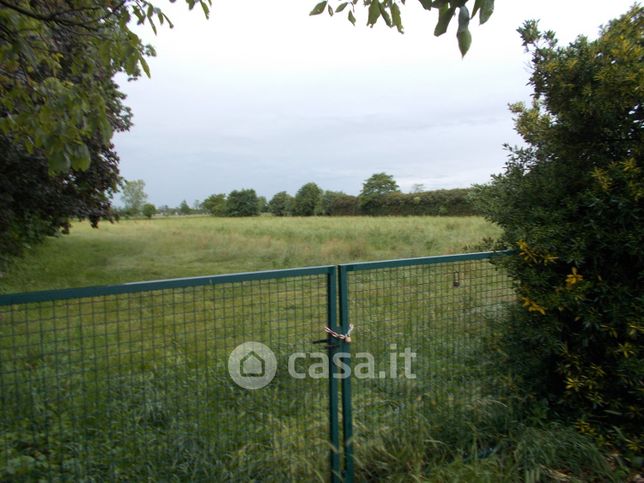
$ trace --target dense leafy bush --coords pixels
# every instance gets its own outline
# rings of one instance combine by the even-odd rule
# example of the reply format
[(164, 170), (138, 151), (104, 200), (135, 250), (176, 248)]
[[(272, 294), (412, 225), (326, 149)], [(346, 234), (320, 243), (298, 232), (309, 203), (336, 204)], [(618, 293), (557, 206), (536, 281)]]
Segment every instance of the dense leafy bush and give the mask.
[(369, 205), (369, 211), (364, 213), (379, 216), (464, 216), (478, 214), (470, 198), (471, 189), (451, 189), (449, 190), (439, 190), (411, 193), (390, 192), (381, 196), (372, 198)]
[(353, 216), (359, 214), (359, 206), (358, 197), (346, 194), (342, 192), (329, 191), (325, 191), (322, 197), (321, 206), (321, 214), (329, 216)]
[(203, 209), (208, 213), (214, 216), (224, 216), (226, 212), (226, 194), (213, 194), (205, 199), (202, 204)]
[(248, 216), (255, 216), (259, 214), (258, 198), (255, 190), (251, 189), (234, 190), (229, 194), (226, 203), (226, 215), (231, 217)]
[(311, 182), (302, 186), (298, 191), (294, 199), (293, 206), (293, 214), (300, 216), (312, 216), (318, 214), (322, 193), (322, 191), (317, 184)]
[(286, 192), (284, 191), (278, 193), (273, 196), (268, 204), (269, 212), (276, 216), (288, 216), (292, 214), (294, 201), (293, 197)]
[(527, 22), (520, 30), (525, 45), (532, 54), (533, 105), (513, 105), (517, 129), (528, 146), (511, 149), (505, 172), (478, 189), (478, 199), (486, 217), (504, 228), (503, 245), (516, 248), (516, 254), (506, 259), (506, 268), (515, 279), (521, 304), (510, 317), (501, 350), (517, 378), (513, 381), (532, 399), (541, 400), (560, 415), (572, 418), (582, 432), (623, 444), (633, 455), (642, 452), (644, 362), (641, 343), (644, 328), (644, 177), (642, 172), (644, 61), (644, 10), (636, 5), (624, 16), (611, 22), (594, 42), (581, 37), (566, 47), (559, 47), (553, 32), (540, 33), (535, 22)]

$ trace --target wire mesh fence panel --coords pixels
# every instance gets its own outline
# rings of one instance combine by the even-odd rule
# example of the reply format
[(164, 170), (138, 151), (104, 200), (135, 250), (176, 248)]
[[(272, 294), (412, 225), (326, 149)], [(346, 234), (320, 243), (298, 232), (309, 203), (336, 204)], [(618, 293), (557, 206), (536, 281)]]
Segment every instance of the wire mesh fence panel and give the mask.
[(397, 261), (347, 266), (348, 319), (355, 326), (351, 344), (352, 361), (351, 384), (353, 420), (353, 448), (358, 479), (378, 478), (377, 461), (387, 462), (386, 445), (406, 437), (417, 437), (409, 432), (422, 424), (445, 424), (467, 411), (475, 411), (482, 406), (497, 404), (498, 395), (490, 370), (481, 356), (486, 343), (493, 334), (494, 322), (501, 317), (507, 304), (515, 298), (510, 279), (486, 259), (476, 256), (470, 259), (465, 255), (454, 261), (439, 262), (435, 260)]
[[(311, 350), (311, 341), (320, 337), (328, 318), (328, 268), (323, 268), (290, 276), (210, 280), (207, 284), (183, 286), (181, 281), (152, 288), (119, 286), (119, 292), (73, 298), (73, 290), (60, 299), (11, 302), (4, 298), (0, 310), (0, 480), (137, 481), (327, 480), (329, 454), (327, 381), (322, 379), (295, 379), (286, 372), (290, 353)], [(260, 390), (243, 389), (232, 381), (228, 372), (228, 357), (235, 347), (250, 340), (267, 345), (275, 354), (278, 370), (271, 384)]]

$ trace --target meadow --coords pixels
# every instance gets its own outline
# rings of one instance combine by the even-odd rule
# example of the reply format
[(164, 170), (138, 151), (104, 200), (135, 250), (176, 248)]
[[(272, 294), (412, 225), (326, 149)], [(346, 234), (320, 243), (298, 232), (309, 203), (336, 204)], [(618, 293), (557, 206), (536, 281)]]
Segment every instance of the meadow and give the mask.
[[(251, 392), (234, 385), (227, 373), (227, 358), (234, 346), (252, 340), (267, 344), (276, 354), (279, 368), (284, 368), (291, 353), (323, 350), (311, 342), (322, 337), (328, 314), (325, 274), (234, 282), (0, 307), (0, 340), (0, 481), (30, 480), (145, 481), (328, 481), (328, 380), (292, 378), (282, 369), (267, 388)], [(498, 334), (497, 323), (514, 297), (509, 279), (486, 260), (392, 267), (354, 272), (349, 278), (349, 318), (356, 326), (351, 352), (368, 352), (385, 369), (393, 346), (415, 350), (414, 378), (352, 379), (356, 481), (556, 481), (559, 476), (579, 475), (598, 482), (612, 479), (611, 471), (593, 444), (570, 429), (540, 424), (528, 425), (515, 413), (493, 361), (486, 357)], [(10, 292), (339, 263), (475, 251), (483, 238), (494, 237), (498, 230), (479, 218), (273, 218), (227, 219), (190, 217), (124, 221), (93, 230), (83, 224), (74, 225), (71, 235), (49, 240), (19, 261), (3, 279), (3, 290)]]
[(135, 281), (343, 263), (360, 261), (437, 255), (474, 251), (482, 239), (496, 236), (500, 232), (495, 226), (478, 217), (287, 217), (283, 218), (264, 216), (249, 218), (173, 217), (122, 221), (112, 224), (103, 221), (97, 229), (92, 229), (87, 222), (74, 224), (69, 235), (49, 239), (42, 245), (34, 247), (0, 279), (0, 293), (131, 282)]

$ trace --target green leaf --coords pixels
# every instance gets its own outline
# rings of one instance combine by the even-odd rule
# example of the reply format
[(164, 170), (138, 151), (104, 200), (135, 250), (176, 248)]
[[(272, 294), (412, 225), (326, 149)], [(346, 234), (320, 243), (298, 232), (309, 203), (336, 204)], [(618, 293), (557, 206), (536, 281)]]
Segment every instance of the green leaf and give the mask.
[(368, 17), (367, 26), (373, 27), (377, 21), (380, 16), (380, 3), (376, 0), (372, 0), (372, 1), (369, 7), (368, 13)]
[(83, 143), (76, 146), (74, 152), (74, 157), (72, 161), (72, 167), (75, 169), (84, 171), (88, 169), (91, 163), (91, 157), (90, 152), (86, 144)]
[(327, 8), (329, 16), (333, 16), (334, 12), (333, 8), (332, 8), (329, 4)]
[(482, 1), (483, 0), (475, 0), (475, 1), (472, 13), (472, 18), (474, 18), (481, 7)]
[(208, 6), (206, 2), (204, 1), (200, 1), (203, 12), (207, 20), (209, 17), (210, 11)]
[(318, 3), (309, 14), (310, 16), (317, 15), (318, 15), (325, 11), (328, 2), (327, 1), (323, 1), (319, 3)]
[(449, 7), (447, 5), (440, 7), (439, 14), (439, 19), (435, 28), (434, 35), (437, 36), (443, 35), (446, 32), (450, 22), (455, 12), (455, 7)]
[(379, 3), (380, 14), (387, 25), (389, 28), (393, 27), (391, 17), (384, 4), (385, 3)]
[(432, 8), (432, 1), (430, 0), (419, 0), (424, 9), (429, 10), (433, 9)]
[(49, 171), (52, 173), (59, 173), (67, 171), (69, 168), (71, 163), (67, 155), (63, 149), (55, 149), (50, 152), (48, 158)]
[(470, 18), (469, 10), (464, 6), (459, 8), (458, 27), (458, 33), (468, 30)]
[(150, 69), (148, 64), (144, 57), (142, 55), (139, 60), (142, 68), (144, 71), (147, 77), (149, 78), (151, 77), (150, 73)]
[(343, 2), (345, 3), (341, 3), (336, 9), (335, 12), (337, 13), (341, 12), (347, 7), (348, 3), (349, 2)]
[(459, 31), (457, 34), (459, 49), (463, 57), (465, 56), (469, 49), (471, 45), (472, 41), (472, 37), (470, 32), (467, 28), (467, 30)]
[(349, 21), (355, 26), (356, 22), (356, 19), (352, 11), (349, 11), (347, 16)]
[(400, 8), (399, 7), (396, 3), (393, 3), (391, 10), (393, 23), (401, 34), (404, 33), (404, 29), (402, 24)]
[(480, 24), (486, 23), (491, 16), (494, 10), (494, 0), (482, 0), (482, 3), (480, 15)]

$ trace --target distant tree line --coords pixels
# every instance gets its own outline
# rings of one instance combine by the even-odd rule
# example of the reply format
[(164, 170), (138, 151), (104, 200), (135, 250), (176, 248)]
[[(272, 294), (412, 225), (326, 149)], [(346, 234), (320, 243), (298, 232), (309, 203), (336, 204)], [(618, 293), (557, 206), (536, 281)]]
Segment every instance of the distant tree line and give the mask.
[(116, 211), (120, 217), (143, 217), (150, 218), (156, 215), (167, 216), (205, 214), (223, 217), (246, 217), (269, 213), (275, 216), (441, 216), (467, 216), (480, 214), (471, 199), (473, 189), (445, 189), (428, 191), (420, 184), (414, 185), (410, 193), (403, 193), (392, 176), (385, 173), (377, 173), (366, 179), (358, 196), (350, 195), (340, 191), (322, 190), (316, 183), (310, 182), (303, 185), (294, 196), (284, 191), (278, 192), (268, 201), (264, 196), (258, 196), (254, 189), (240, 189), (227, 193), (212, 194), (202, 202), (195, 200), (191, 206), (185, 199), (176, 208), (166, 205), (156, 206), (148, 202), (143, 180), (124, 181), (121, 194), (124, 206)]
[(393, 176), (383, 173), (376, 173), (365, 181), (361, 192), (357, 197), (343, 192), (323, 190), (315, 183), (311, 182), (302, 186), (293, 197), (285, 191), (278, 192), (267, 202), (265, 198), (257, 196), (256, 192), (251, 189), (236, 190), (228, 194), (212, 194), (201, 205), (202, 210), (214, 216), (256, 216), (265, 211), (276, 216), (356, 216), (360, 215), (381, 216), (417, 216), (421, 215), (442, 216), (462, 216), (479, 214), (470, 199), (471, 189), (450, 189), (426, 191), (422, 185), (415, 185), (411, 193), (402, 193)]

